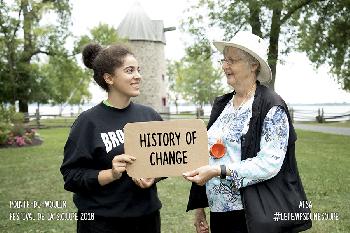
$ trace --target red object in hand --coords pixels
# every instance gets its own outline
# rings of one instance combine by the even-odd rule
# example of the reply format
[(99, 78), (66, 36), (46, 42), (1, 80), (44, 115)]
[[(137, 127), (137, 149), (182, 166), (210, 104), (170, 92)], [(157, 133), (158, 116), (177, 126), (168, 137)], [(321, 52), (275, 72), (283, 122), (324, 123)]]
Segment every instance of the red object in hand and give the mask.
[(221, 139), (218, 139), (216, 143), (211, 146), (210, 151), (211, 156), (212, 156), (217, 159), (221, 158), (225, 155), (226, 151), (226, 148)]

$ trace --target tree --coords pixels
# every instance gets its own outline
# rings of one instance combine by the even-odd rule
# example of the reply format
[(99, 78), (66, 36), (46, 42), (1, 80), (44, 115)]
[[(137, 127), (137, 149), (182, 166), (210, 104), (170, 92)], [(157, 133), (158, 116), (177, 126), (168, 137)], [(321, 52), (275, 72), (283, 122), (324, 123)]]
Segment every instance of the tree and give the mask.
[[(343, 88), (348, 89), (349, 77), (349, 20), (348, 13), (350, 8), (348, 0), (262, 0), (200, 0), (186, 11), (190, 16), (183, 23), (183, 29), (195, 36), (195, 43), (205, 40), (208, 34), (208, 27), (219, 27), (224, 31), (225, 39), (230, 39), (240, 30), (246, 30), (250, 29), (253, 33), (269, 41), (268, 62), (272, 71), (272, 80), (268, 85), (273, 89), (276, 76), (276, 68), (279, 52), (287, 53), (292, 49), (300, 49), (306, 51), (311, 61), (319, 65), (326, 62), (332, 67), (331, 72), (338, 76), (338, 80), (343, 80)], [(284, 49), (280, 49), (280, 41), (285, 44)], [(337, 37), (339, 34), (343, 40), (334, 41)]]
[[(38, 77), (40, 77), (38, 70), (35, 64), (39, 60), (38, 55), (43, 54), (52, 56), (63, 51), (65, 41), (69, 34), (68, 25), (70, 17), (70, 9), (69, 0), (53, 1), (55, 0), (44, 0), (40, 1), (30, 0), (18, 0), (8, 3), (8, 1), (0, 0), (0, 43), (2, 50), (0, 53), (0, 75), (1, 79), (0, 84), (1, 101), (14, 104), (16, 100), (19, 101), (19, 112), (28, 113), (28, 104), (38, 99), (41, 95), (32, 94), (40, 89), (38, 87)], [(52, 23), (43, 19), (55, 17)]]
[(204, 55), (199, 55), (198, 51), (194, 52), (198, 47), (190, 47), (186, 49), (186, 56), (179, 61), (170, 62), (167, 73), (170, 80), (170, 89), (175, 92), (180, 94), (184, 99), (188, 100), (202, 108), (204, 104), (212, 104), (215, 97), (223, 93), (223, 86), (221, 82), (222, 78), (222, 74), (220, 70), (214, 68), (211, 60)]
[(81, 36), (75, 43), (72, 55), (66, 57), (65, 53), (58, 53), (56, 56), (50, 57), (49, 62), (43, 65), (41, 71), (53, 88), (52, 88), (50, 96), (51, 103), (60, 105), (60, 113), (62, 112), (65, 106), (74, 104), (81, 105), (88, 101), (90, 99), (91, 95), (88, 90), (89, 85), (91, 81), (92, 73), (89, 69), (82, 68), (78, 64), (77, 59), (81, 59), (80, 54), (83, 47), (90, 42), (96, 42), (104, 46), (124, 40), (118, 36), (115, 28), (106, 24), (101, 24), (91, 29), (88, 35)]
[(97, 42), (104, 46), (115, 43), (123, 40), (117, 36), (116, 29), (106, 24), (101, 24), (91, 29), (89, 35), (82, 35), (75, 43), (75, 47), (71, 56), (66, 56), (65, 53), (58, 53), (56, 56), (50, 57), (49, 62), (43, 65), (41, 70), (44, 76), (53, 88), (52, 88), (50, 96), (51, 104), (60, 104), (60, 113), (62, 112), (65, 106), (75, 104), (79, 105), (83, 104), (89, 100), (91, 96), (88, 90), (92, 75), (90, 70), (82, 68), (78, 65), (77, 59), (81, 59), (79, 55), (83, 47), (90, 42)]
[(112, 26), (110, 26), (107, 24), (99, 23), (99, 25), (95, 27), (90, 30), (90, 35), (85, 35), (81, 36), (79, 40), (75, 43), (74, 53), (76, 54), (80, 53), (83, 47), (87, 44), (91, 42), (95, 42), (98, 43), (103, 46), (108, 46), (108, 45), (120, 42), (127, 43), (127, 39), (122, 38), (117, 34), (117, 30)]
[(337, 1), (326, 1), (314, 3), (315, 12), (306, 7), (302, 12), (303, 21), (299, 21), (300, 35), (301, 40), (299, 45), (299, 49), (306, 52), (310, 60), (314, 63), (316, 67), (326, 63), (330, 66), (331, 71), (337, 78), (343, 89), (349, 91), (350, 89), (350, 19), (349, 15), (350, 11), (350, 0), (339, 0)]
[(89, 100), (91, 96), (90, 92), (88, 91), (88, 87), (91, 80), (91, 75), (89, 75), (87, 71), (82, 69), (77, 63), (74, 57), (60, 56), (52, 56), (47, 64), (42, 65), (41, 70), (42, 74), (49, 83), (50, 89), (50, 94), (49, 98), (51, 103), (60, 105), (60, 115), (66, 105), (79, 105), (83, 104)]

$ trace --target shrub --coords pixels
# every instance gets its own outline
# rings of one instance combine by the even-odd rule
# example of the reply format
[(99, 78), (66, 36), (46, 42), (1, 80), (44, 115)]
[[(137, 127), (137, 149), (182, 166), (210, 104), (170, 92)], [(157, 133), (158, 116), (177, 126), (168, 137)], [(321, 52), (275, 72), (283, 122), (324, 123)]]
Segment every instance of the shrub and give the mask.
[(0, 106), (0, 146), (22, 146), (32, 144), (34, 139), (36, 138), (36, 132), (34, 129), (26, 128), (24, 124), (24, 114), (22, 113), (16, 112), (14, 106), (7, 107), (7, 108), (1, 105)]
[(0, 105), (0, 145), (6, 144), (7, 141), (9, 137), (9, 134), (11, 130), (11, 119), (10, 121), (11, 116), (15, 111), (14, 107), (5, 108), (3, 105)]
[[(0, 145), (6, 144), (7, 140), (8, 141), (10, 130), (7, 129), (6, 126), (2, 127), (3, 126), (0, 126)], [(0, 125), (5, 125), (2, 123), (1, 123)]]
[(10, 116), (10, 122), (14, 124), (15, 125), (23, 125), (24, 123), (24, 114), (20, 112), (13, 112)]
[(7, 107), (1, 104), (0, 105), (0, 122), (4, 122), (9, 123), (11, 122), (11, 116), (15, 114), (13, 113), (16, 113), (15, 107), (13, 106), (11, 106)]

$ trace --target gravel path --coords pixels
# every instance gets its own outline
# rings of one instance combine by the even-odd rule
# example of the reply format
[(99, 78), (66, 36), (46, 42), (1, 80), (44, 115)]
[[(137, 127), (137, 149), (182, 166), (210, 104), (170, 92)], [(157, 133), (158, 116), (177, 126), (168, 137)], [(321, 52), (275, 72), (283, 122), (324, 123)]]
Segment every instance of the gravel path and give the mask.
[(320, 132), (332, 134), (345, 135), (350, 136), (350, 128), (335, 127), (325, 126), (318, 126), (314, 125), (300, 124), (296, 123), (294, 124), (293, 124), (296, 129), (308, 130), (309, 131)]

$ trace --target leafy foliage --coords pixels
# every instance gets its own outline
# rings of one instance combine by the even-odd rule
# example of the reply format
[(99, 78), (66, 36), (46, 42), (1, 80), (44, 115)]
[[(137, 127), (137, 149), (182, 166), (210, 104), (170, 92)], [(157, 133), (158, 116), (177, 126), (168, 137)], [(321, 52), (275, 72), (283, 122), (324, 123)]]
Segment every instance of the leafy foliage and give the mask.
[(315, 12), (307, 8), (302, 13), (302, 19), (297, 22), (300, 27), (300, 36), (301, 40), (299, 45), (299, 49), (306, 52), (310, 59), (315, 65), (317, 67), (325, 63), (329, 65), (332, 73), (336, 76), (338, 81), (345, 90), (350, 90), (350, 19), (349, 15), (350, 9), (350, 0), (341, 0), (337, 1), (326, 1), (314, 3)]
[(220, 70), (214, 68), (212, 62), (208, 57), (206, 52), (202, 53), (203, 49), (205, 50), (206, 46), (205, 45), (201, 46), (188, 47), (186, 51), (187, 55), (179, 61), (172, 61), (168, 66), (168, 74), (170, 81), (170, 90), (180, 93), (183, 98), (192, 102), (198, 105), (202, 108), (204, 104), (212, 103), (215, 97), (223, 93), (223, 86), (221, 82), (222, 74)]
[(82, 104), (89, 99), (91, 95), (88, 91), (88, 86), (91, 80), (89, 75), (82, 69), (78, 65), (74, 58), (71, 58), (63, 56), (56, 56), (50, 58), (48, 63), (42, 66), (42, 72), (49, 82), (52, 87), (55, 87), (51, 91), (51, 97), (52, 103), (57, 104)]
[[(255, 34), (269, 41), (268, 62), (272, 71), (272, 80), (268, 85), (273, 88), (276, 76), (276, 68), (280, 53), (288, 54), (293, 49), (299, 49), (306, 52), (310, 59), (317, 66), (327, 63), (331, 68), (331, 73), (337, 76), (338, 80), (342, 85), (345, 90), (349, 90), (349, 79), (350, 75), (349, 66), (349, 44), (350, 40), (349, 31), (350, 25), (348, 16), (350, 9), (350, 2), (346, 0), (273, 0), (199, 0), (187, 9), (182, 25), (183, 30), (194, 36), (194, 44), (206, 41), (208, 33), (220, 29), (220, 32), (226, 40), (231, 39), (239, 30), (250, 30)], [(279, 46), (282, 42), (284, 46)]]
[(14, 103), (19, 100), (19, 110), (22, 112), (28, 112), (28, 103), (44, 99), (45, 93), (39, 88), (42, 80), (37, 64), (40, 59), (39, 54), (45, 54), (49, 56), (53, 56), (58, 54), (67, 53), (64, 48), (65, 41), (70, 34), (68, 29), (70, 17), (70, 9), (69, 0), (55, 1), (44, 1), (26, 0), (8, 1), (0, 0), (0, 44), (2, 49), (0, 53), (0, 94), (0, 102)]
[(103, 46), (107, 46), (115, 43), (122, 42), (126, 43), (127, 41), (126, 39), (122, 38), (117, 34), (117, 30), (112, 26), (110, 26), (107, 24), (100, 23), (99, 25), (95, 27), (90, 30), (90, 35), (85, 35), (81, 36), (79, 40), (75, 43), (75, 46), (74, 51), (76, 54), (81, 52), (82, 48), (87, 44), (91, 42), (99, 43), (99, 44)]
[(11, 116), (16, 112), (14, 107), (6, 107), (2, 105), (0, 105), (0, 145), (4, 144), (7, 142), (11, 128)]
[(84, 45), (91, 41), (98, 42), (103, 45), (108, 45), (123, 40), (116, 34), (116, 29), (105, 24), (100, 24), (91, 30), (90, 35), (84, 35), (76, 42), (72, 55), (65, 47), (66, 40), (71, 34), (68, 28), (70, 20), (70, 15), (71, 7), (68, 0), (56, 1), (19, 0), (10, 3), (7, 1), (0, 0), (0, 44), (2, 49), (0, 53), (0, 101), (3, 103), (9, 103), (13, 104), (19, 100), (19, 110), (22, 112), (28, 112), (28, 104), (33, 102), (44, 103), (61, 104), (61, 109), (68, 104), (82, 104), (88, 100), (92, 96), (88, 91), (88, 87), (91, 80), (91, 72), (81, 68), (78, 63), (76, 55), (79, 54)]

